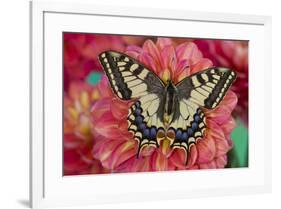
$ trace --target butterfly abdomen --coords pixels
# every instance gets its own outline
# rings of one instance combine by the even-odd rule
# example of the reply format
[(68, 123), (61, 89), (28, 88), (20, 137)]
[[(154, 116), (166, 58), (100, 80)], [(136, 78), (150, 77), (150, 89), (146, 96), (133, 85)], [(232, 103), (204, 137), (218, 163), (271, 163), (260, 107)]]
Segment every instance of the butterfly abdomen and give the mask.
[(164, 98), (164, 107), (163, 116), (163, 120), (166, 124), (170, 124), (172, 121), (174, 116), (176, 100), (176, 89), (174, 85), (170, 80), (168, 83), (168, 84), (165, 89)]

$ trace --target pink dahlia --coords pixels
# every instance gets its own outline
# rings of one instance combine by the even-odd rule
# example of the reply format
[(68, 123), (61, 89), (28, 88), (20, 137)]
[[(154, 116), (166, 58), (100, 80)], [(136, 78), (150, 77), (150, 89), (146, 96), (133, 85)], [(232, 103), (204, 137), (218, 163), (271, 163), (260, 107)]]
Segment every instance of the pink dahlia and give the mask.
[[(64, 96), (64, 174), (67, 175), (83, 174), (96, 173), (102, 173), (107, 171), (103, 168), (99, 160), (93, 158), (92, 154), (93, 142), (93, 137), (91, 133), (91, 124), (90, 120), (91, 110), (92, 105), (101, 97), (101, 93), (105, 97), (108, 93), (103, 90), (106, 83), (102, 82), (98, 85), (94, 87), (82, 82), (74, 82), (70, 84), (69, 91)], [(111, 95), (109, 91), (108, 95)]]
[(76, 33), (64, 33), (64, 86), (66, 90), (71, 80), (81, 80), (85, 78), (89, 73), (89, 72), (93, 70), (97, 71), (101, 71), (102, 69), (97, 58), (98, 54), (102, 51), (107, 50), (124, 50), (125, 46), (124, 41), (121, 36), (101, 35), (92, 34)]
[(196, 40), (195, 42), (200, 50), (202, 51), (204, 57), (209, 58), (213, 62), (215, 66), (220, 66), (227, 67), (233, 69), (237, 72), (237, 78), (233, 86), (232, 85), (232, 90), (237, 94), (238, 100), (237, 106), (235, 109), (235, 113), (239, 115), (242, 120), (248, 125), (248, 41), (233, 41), (211, 40)]
[[(101, 98), (92, 108), (92, 129), (95, 139), (93, 154), (95, 158), (99, 159), (103, 166), (113, 172), (150, 171), (181, 170), (186, 169), (224, 168), (228, 160), (226, 154), (232, 147), (232, 142), (230, 138), (230, 134), (235, 125), (234, 121), (231, 114), (237, 102), (236, 94), (229, 90), (228, 92), (217, 108), (211, 111), (205, 110), (207, 128), (205, 136), (194, 145), (190, 150), (187, 164), (185, 163), (186, 155), (182, 149), (171, 149), (167, 140), (162, 140), (160, 147), (156, 148), (151, 146), (145, 147), (137, 158), (138, 143), (134, 138), (132, 133), (128, 132), (128, 126), (127, 117), (129, 108), (132, 104), (132, 101), (126, 102), (119, 99), (113, 94), (109, 97)], [(167, 39), (159, 38), (155, 44), (152, 40), (147, 40), (142, 47), (132, 46), (127, 47), (126, 54), (133, 57), (148, 67), (160, 77), (164, 81), (171, 80), (176, 83), (185, 77), (205, 69), (212, 66), (212, 62), (209, 59), (203, 58), (202, 54), (194, 43), (190, 42), (174, 46), (171, 39)], [(107, 89), (110, 89), (109, 84)]]

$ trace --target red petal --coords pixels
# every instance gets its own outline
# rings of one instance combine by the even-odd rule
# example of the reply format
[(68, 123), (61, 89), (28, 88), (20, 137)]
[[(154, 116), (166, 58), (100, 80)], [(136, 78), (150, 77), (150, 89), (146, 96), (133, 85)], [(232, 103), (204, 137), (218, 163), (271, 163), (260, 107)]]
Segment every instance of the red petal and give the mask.
[(143, 50), (149, 54), (153, 59), (156, 64), (157, 65), (162, 67), (160, 61), (160, 54), (156, 46), (151, 40), (147, 40), (143, 45)]
[(159, 50), (161, 50), (165, 47), (167, 46), (171, 46), (172, 44), (172, 40), (169, 38), (158, 38), (156, 43), (156, 47), (157, 46)]
[(211, 60), (204, 58), (203, 57), (200, 61), (195, 63), (196, 64), (191, 65), (190, 69), (190, 73), (193, 74), (201, 71), (211, 67), (213, 65), (211, 61)]
[(161, 51), (161, 58), (162, 68), (167, 69), (169, 69), (171, 73), (171, 79), (174, 80), (174, 78), (173, 76), (175, 72), (177, 63), (177, 59), (174, 47), (171, 45), (167, 45), (169, 46), (165, 46)]
[(202, 163), (207, 163), (211, 161), (215, 157), (216, 151), (216, 146), (214, 140), (210, 137), (206, 137), (198, 141), (198, 144), (197, 142), (196, 146), (198, 153), (197, 163), (201, 164)]
[(159, 151), (155, 151), (151, 158), (151, 160), (152, 170), (157, 171), (166, 171), (168, 168), (168, 161), (165, 155), (161, 154), (163, 153)]
[(222, 155), (222, 156), (217, 157), (215, 161), (216, 163), (216, 167), (219, 168), (224, 168), (226, 166), (227, 162), (227, 156), (226, 155)]
[(221, 125), (222, 124), (231, 116), (231, 113), (235, 107), (237, 103), (237, 97), (235, 93), (231, 91), (228, 91), (224, 98), (218, 106), (218, 107), (213, 110), (208, 111), (207, 109), (206, 114), (207, 118), (212, 118), (212, 120), (217, 122), (217, 123)]
[(112, 112), (106, 112), (97, 120), (96, 120), (94, 124), (92, 124), (94, 134), (97, 134), (103, 136), (107, 138), (117, 138), (122, 136), (119, 128), (118, 121), (113, 116), (111, 113)]
[(114, 117), (118, 120), (123, 120), (121, 119), (127, 118), (128, 114), (128, 111), (129, 107), (128, 102), (121, 101), (121, 100), (117, 98), (113, 98), (115, 99), (112, 99), (111, 104), (111, 112)]
[(179, 61), (180, 60), (184, 60), (186, 59), (190, 61), (192, 63), (190, 64), (198, 62), (202, 57), (202, 53), (200, 52), (195, 44), (191, 42), (185, 42), (176, 47), (176, 53)]
[(222, 128), (214, 122), (211, 120), (208, 121), (208, 126), (207, 135), (210, 139), (211, 137), (215, 143), (216, 149), (216, 157), (226, 154), (231, 148), (230, 144), (228, 143), (228, 139), (226, 138)]

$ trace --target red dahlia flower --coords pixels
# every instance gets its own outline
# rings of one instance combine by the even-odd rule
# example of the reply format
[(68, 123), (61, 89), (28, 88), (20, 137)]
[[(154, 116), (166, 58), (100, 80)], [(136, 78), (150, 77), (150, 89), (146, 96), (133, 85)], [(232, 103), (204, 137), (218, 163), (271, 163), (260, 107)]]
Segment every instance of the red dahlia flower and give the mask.
[[(236, 105), (237, 101), (236, 94), (229, 90), (220, 104), (213, 110), (204, 110), (207, 127), (205, 136), (192, 147), (190, 151), (187, 164), (185, 164), (185, 152), (181, 149), (171, 149), (164, 139), (159, 148), (151, 147), (145, 147), (141, 152), (139, 157), (137, 157), (138, 144), (128, 129), (127, 115), (132, 102), (127, 102), (119, 100), (113, 93), (111, 96), (101, 97), (99, 101), (94, 104), (92, 110), (92, 131), (95, 139), (93, 151), (93, 156), (99, 160), (105, 168), (109, 169), (113, 172), (150, 171), (157, 171), (187, 169), (222, 168), (226, 165), (227, 161), (226, 153), (231, 149), (232, 145), (230, 134), (235, 125), (231, 113)], [(155, 43), (148, 39), (142, 47), (132, 46), (127, 47), (125, 53), (142, 63), (159, 76), (164, 81), (171, 79), (175, 83), (190, 75), (212, 66), (212, 62), (209, 59), (203, 58), (202, 54), (194, 43), (190, 42), (174, 46), (170, 39), (160, 39)], [(106, 91), (111, 88), (108, 83)]]

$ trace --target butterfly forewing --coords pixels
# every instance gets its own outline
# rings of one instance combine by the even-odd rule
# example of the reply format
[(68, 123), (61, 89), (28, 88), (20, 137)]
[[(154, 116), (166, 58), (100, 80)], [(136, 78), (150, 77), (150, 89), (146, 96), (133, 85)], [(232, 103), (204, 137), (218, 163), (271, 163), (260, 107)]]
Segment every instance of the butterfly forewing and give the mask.
[(235, 79), (236, 77), (236, 73), (228, 68), (210, 68), (192, 75), (184, 79), (176, 85), (178, 90), (180, 99), (187, 99), (197, 104), (202, 107), (209, 109), (213, 109), (217, 107), (224, 97), (227, 91)]

